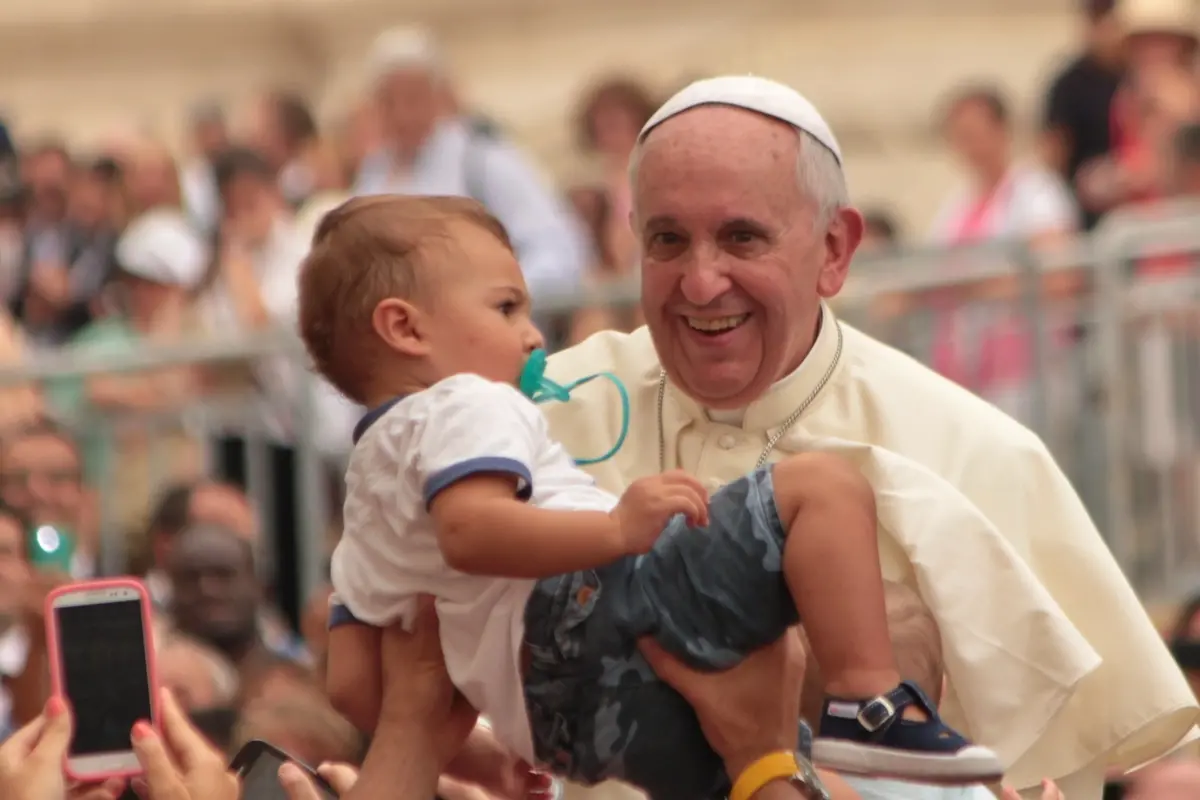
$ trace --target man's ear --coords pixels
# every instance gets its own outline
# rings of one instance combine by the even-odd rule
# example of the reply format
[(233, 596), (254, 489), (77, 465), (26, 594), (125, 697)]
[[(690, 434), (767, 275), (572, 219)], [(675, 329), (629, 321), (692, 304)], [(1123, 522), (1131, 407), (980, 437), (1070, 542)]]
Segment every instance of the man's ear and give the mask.
[(861, 242), (865, 231), (865, 223), (861, 214), (855, 209), (846, 207), (838, 210), (826, 231), (824, 245), (824, 260), (818, 278), (817, 288), (819, 296), (829, 298), (836, 296), (844, 285), (853, 256)]
[(423, 319), (420, 310), (407, 301), (397, 298), (386, 298), (378, 303), (373, 311), (371, 319), (373, 332), (390, 348), (402, 354), (414, 357), (423, 357), (429, 353), (429, 344), (423, 333), (422, 324)]

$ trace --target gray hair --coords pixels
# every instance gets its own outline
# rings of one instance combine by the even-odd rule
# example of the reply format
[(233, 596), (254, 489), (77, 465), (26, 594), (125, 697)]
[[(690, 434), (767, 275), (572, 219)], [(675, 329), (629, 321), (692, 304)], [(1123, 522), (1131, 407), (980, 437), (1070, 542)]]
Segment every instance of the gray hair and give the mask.
[[(815, 224), (819, 227), (827, 226), (839, 209), (849, 206), (849, 195), (844, 173), (840, 163), (834, 153), (808, 132), (792, 125), (799, 139), (799, 151), (796, 168), (798, 182), (802, 194), (812, 200), (817, 207)], [(635, 185), (642, 154), (642, 141), (638, 141), (630, 157), (629, 172), (630, 185)]]

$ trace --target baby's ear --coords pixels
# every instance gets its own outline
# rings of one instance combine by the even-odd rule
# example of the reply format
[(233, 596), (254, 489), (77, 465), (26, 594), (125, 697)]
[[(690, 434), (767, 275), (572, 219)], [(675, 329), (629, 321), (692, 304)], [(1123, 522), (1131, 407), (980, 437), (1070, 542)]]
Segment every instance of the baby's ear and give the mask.
[(429, 346), (423, 333), (422, 316), (421, 311), (407, 301), (399, 298), (386, 298), (377, 304), (372, 313), (371, 322), (373, 331), (390, 349), (411, 357), (421, 357), (428, 354)]

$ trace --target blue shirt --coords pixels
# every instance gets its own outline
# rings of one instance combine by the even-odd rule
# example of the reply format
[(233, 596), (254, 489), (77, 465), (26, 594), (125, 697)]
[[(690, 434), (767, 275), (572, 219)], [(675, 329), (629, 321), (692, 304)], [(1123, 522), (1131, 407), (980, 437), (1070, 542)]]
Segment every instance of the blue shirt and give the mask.
[(474, 133), (462, 119), (452, 118), (440, 122), (424, 143), (409, 169), (397, 166), (389, 151), (376, 152), (363, 160), (354, 188), (355, 195), (392, 194), (471, 197), (482, 203), (506, 228), (533, 296), (569, 292), (580, 287), (591, 257), (587, 236), (579, 220), (516, 147), (505, 140)]

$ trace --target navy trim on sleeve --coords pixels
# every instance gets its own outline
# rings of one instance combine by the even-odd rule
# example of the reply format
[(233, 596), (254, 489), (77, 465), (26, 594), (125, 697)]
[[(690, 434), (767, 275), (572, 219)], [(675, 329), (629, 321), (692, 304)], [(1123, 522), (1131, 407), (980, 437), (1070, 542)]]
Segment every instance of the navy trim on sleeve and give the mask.
[(467, 459), (447, 467), (432, 475), (426, 482), (424, 489), (424, 500), (427, 508), (438, 494), (463, 479), (483, 473), (498, 473), (511, 475), (518, 478), (517, 498), (523, 501), (529, 500), (532, 495), (532, 477), (528, 466), (515, 459), (496, 456), (486, 456)]
[(337, 603), (330, 605), (328, 621), (328, 628), (331, 630), (335, 628), (347, 625), (365, 625), (365, 623), (355, 617), (348, 607)]

